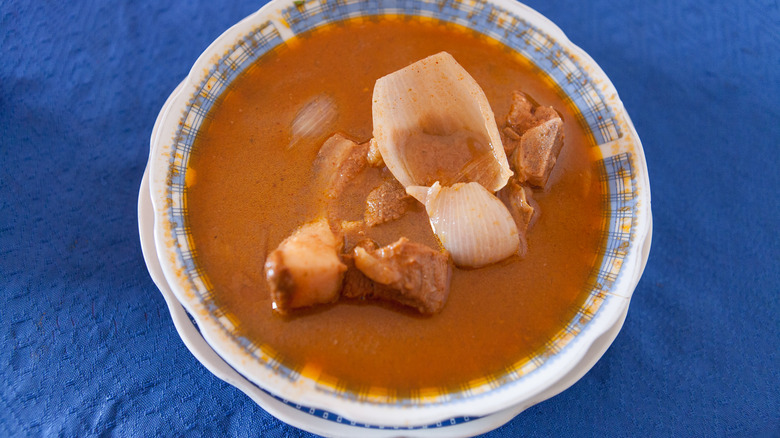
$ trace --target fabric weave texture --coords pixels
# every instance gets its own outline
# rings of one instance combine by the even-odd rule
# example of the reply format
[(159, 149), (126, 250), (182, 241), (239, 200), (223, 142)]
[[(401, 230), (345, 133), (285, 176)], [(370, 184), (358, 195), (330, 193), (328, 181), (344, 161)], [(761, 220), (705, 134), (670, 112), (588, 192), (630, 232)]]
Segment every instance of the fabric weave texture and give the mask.
[[(227, 28), (263, 5), (263, 1), (210, 2), (206, 1), (132, 2), (83, 0), (71, 2), (0, 2), (0, 341), (0, 436), (311, 436), (268, 415), (241, 392), (210, 374), (188, 351), (177, 335), (164, 301), (147, 272), (140, 249), (136, 211), (138, 190), (148, 155), (151, 130), (160, 107), (203, 50)], [(528, 410), (487, 436), (780, 436), (780, 299), (779, 167), (780, 109), (780, 4), (769, 0), (735, 2), (562, 0), (525, 2), (560, 26), (570, 39), (591, 55), (612, 79), (643, 142), (651, 180), (654, 221), (653, 244), (647, 268), (634, 294), (624, 327), (606, 354), (587, 375), (567, 391)]]

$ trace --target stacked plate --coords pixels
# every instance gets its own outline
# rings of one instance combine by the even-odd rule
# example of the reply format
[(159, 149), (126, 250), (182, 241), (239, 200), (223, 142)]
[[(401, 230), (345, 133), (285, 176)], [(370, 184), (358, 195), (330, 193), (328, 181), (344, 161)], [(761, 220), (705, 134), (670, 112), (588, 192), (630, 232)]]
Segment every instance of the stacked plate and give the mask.
[[(335, 436), (471, 436), (501, 426), (523, 410), (566, 389), (583, 376), (604, 353), (623, 325), (630, 299), (646, 263), (652, 232), (649, 183), (645, 160), (640, 141), (610, 81), (590, 57), (570, 42), (549, 20), (519, 3), (501, 0), (444, 3), (421, 0), (348, 0), (326, 4), (318, 0), (306, 2), (275, 0), (222, 34), (200, 57), (185, 80), (173, 92), (158, 115), (151, 139), (150, 159), (142, 181), (138, 202), (139, 230), (144, 255), (150, 274), (164, 296), (176, 327), (186, 346), (213, 374), (240, 389), (265, 410), (285, 422), (317, 434)], [(230, 336), (231, 327), (204, 303), (197, 273), (188, 257), (188, 235), (182, 231), (180, 205), (183, 201), (179, 187), (187, 167), (187, 158), (203, 114), (236, 75), (262, 53), (246, 50), (247, 42), (279, 44), (297, 34), (329, 22), (365, 15), (392, 14), (436, 16), (493, 37), (530, 59), (564, 91), (580, 111), (603, 155), (603, 187), (610, 206), (597, 282), (586, 301), (587, 310), (568, 328), (570, 335), (530, 371), (510, 379), (498, 386), (436, 403), (399, 406), (368, 403), (322, 390), (316, 382), (298, 375), (294, 381), (278, 373), (278, 364), (269, 364), (267, 359), (249, 353)], [(232, 74), (226, 75), (223, 67), (230, 62)], [(512, 22), (512, 34), (501, 27)]]

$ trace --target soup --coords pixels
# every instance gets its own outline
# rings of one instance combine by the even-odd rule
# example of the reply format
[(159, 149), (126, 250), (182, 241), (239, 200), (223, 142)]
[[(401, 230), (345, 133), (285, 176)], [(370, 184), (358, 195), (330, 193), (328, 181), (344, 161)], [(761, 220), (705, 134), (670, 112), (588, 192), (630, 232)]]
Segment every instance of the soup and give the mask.
[[(457, 26), (424, 19), (385, 18), (342, 22), (309, 33), (264, 56), (232, 84), (211, 111), (196, 140), (188, 170), (188, 220), (200, 268), (213, 286), (216, 301), (245, 337), (276, 351), (286, 365), (312, 377), (325, 376), (351, 388), (386, 387), (401, 395), (424, 387), (452, 387), (504, 370), (507, 366), (538, 351), (569, 322), (587, 295), (586, 281), (596, 261), (602, 222), (601, 191), (594, 164), (598, 152), (572, 106), (541, 72), (502, 45)], [(541, 104), (551, 106), (563, 117), (565, 142), (546, 189), (533, 191), (541, 213), (527, 238), (527, 253), (478, 269), (453, 269), (448, 302), (440, 313), (428, 317), (392, 303), (350, 300), (302, 310), (285, 317), (274, 312), (263, 268), (266, 255), (302, 224), (312, 221), (323, 203), (313, 189), (312, 164), (323, 141), (337, 130), (363, 142), (372, 136), (372, 90), (377, 79), (441, 50), (449, 52), (472, 75), (484, 91), (500, 125), (509, 112), (512, 92), (520, 89)], [(369, 228), (368, 236), (382, 246), (403, 237), (438, 249), (424, 206), (417, 203), (402, 218)], [(325, 91), (333, 99), (338, 109), (331, 132), (318, 138), (292, 142), (290, 126), (303, 105)], [(354, 184), (354, 205), (342, 205), (347, 214), (361, 215), (367, 188)]]

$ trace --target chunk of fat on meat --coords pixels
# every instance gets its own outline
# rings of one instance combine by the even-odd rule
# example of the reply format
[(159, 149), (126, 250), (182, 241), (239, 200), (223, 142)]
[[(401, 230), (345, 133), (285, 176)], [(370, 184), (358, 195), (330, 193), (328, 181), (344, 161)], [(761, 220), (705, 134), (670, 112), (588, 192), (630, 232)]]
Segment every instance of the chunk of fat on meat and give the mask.
[(526, 186), (521, 185), (512, 177), (509, 181), (506, 186), (497, 192), (497, 196), (507, 207), (517, 226), (520, 243), (518, 253), (522, 258), (527, 252), (527, 233), (537, 219), (540, 213), (538, 204), (534, 201), (531, 188)]
[(282, 314), (288, 313), (292, 309), (333, 302), (338, 299), (346, 267), (339, 258), (342, 242), (332, 231), (325, 220), (319, 220), (302, 226), (286, 239), (268, 255), (265, 265), (265, 272), (275, 309)]
[(506, 121), (506, 125), (501, 133), (505, 151), (509, 157), (509, 163), (519, 181), (540, 187), (545, 187), (550, 174), (563, 145), (563, 122), (560, 116), (554, 108), (547, 106), (537, 106), (523, 93), (516, 91), (512, 95), (512, 104)]
[(374, 282), (375, 286), (366, 290), (364, 297), (389, 300), (415, 308), (423, 314), (435, 314), (443, 309), (449, 294), (452, 269), (448, 254), (433, 249), (402, 237), (398, 241), (381, 248), (373, 248), (359, 245), (354, 248), (353, 253), (355, 267), (366, 277)]
[(323, 143), (314, 162), (313, 168), (318, 184), (326, 197), (331, 199), (336, 198), (353, 179), (364, 169), (368, 166), (368, 160), (369, 142), (359, 144), (340, 133), (336, 133)]
[(366, 198), (366, 207), (364, 215), (365, 224), (371, 227), (398, 219), (409, 209), (413, 202), (412, 198), (395, 178), (385, 179), (381, 185), (371, 191)]

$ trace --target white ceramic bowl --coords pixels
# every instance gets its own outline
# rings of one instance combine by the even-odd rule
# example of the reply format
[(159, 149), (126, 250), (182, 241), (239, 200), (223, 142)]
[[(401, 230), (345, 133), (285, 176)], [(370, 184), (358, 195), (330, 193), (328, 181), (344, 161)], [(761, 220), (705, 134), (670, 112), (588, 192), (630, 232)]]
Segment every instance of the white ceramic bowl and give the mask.
[[(573, 383), (603, 354), (622, 323), (631, 296), (646, 263), (651, 237), (650, 190), (645, 160), (638, 136), (609, 79), (588, 55), (572, 44), (556, 26), (534, 11), (518, 3), (502, 0), (441, 3), (422, 0), (320, 2), (312, 0), (301, 5), (282, 0), (272, 2), (223, 33), (198, 59), (189, 74), (162, 109), (152, 137), (148, 181), (154, 216), (154, 251), (145, 253), (148, 264), (152, 253), (159, 262), (165, 281), (155, 279), (162, 289), (168, 287), (198, 325), (199, 332), (222, 360), (231, 366), (240, 378), (229, 382), (238, 385), (250, 382), (273, 400), (322, 421), (374, 433), (390, 428), (407, 436), (434, 429), (459, 427), (481, 418), (509, 418), (526, 407), (551, 396)], [(577, 316), (550, 341), (548, 350), (515, 365), (512, 370), (488, 383), (417, 399), (391, 399), (340, 391), (326, 383), (301, 376), (268, 353), (242, 338), (227, 318), (219, 316), (197, 268), (186, 225), (184, 178), (192, 144), (205, 114), (227, 85), (252, 61), (293, 35), (332, 21), (363, 15), (380, 15), (388, 13), (431, 16), (458, 23), (489, 35), (524, 55), (549, 75), (577, 106), (605, 158), (600, 162), (602, 187), (611, 213), (605, 224), (601, 266), (593, 267), (596, 280)], [(175, 319), (176, 306), (168, 302)], [(284, 417), (267, 406), (263, 406), (275, 415)]]
[(322, 413), (311, 412), (311, 408), (276, 398), (248, 380), (229, 365), (211, 348), (172, 291), (164, 276), (155, 248), (153, 227), (154, 217), (149, 189), (149, 166), (147, 166), (141, 185), (138, 204), (139, 230), (144, 257), (151, 276), (163, 295), (177, 331), (188, 349), (209, 371), (224, 381), (238, 388), (265, 410), (286, 423), (313, 433), (325, 436), (363, 438), (420, 437), (445, 437), (450, 438), (474, 436), (498, 428), (526, 409), (563, 391), (580, 379), (597, 361), (616, 337), (623, 324), (628, 308), (613, 326), (594, 342), (578, 364), (555, 384), (543, 392), (521, 403), (482, 417), (476, 417), (464, 422), (453, 424), (446, 420), (411, 430), (400, 430), (393, 427), (381, 428), (367, 428), (360, 424), (353, 424), (349, 421), (331, 421), (327, 418), (322, 418)]

